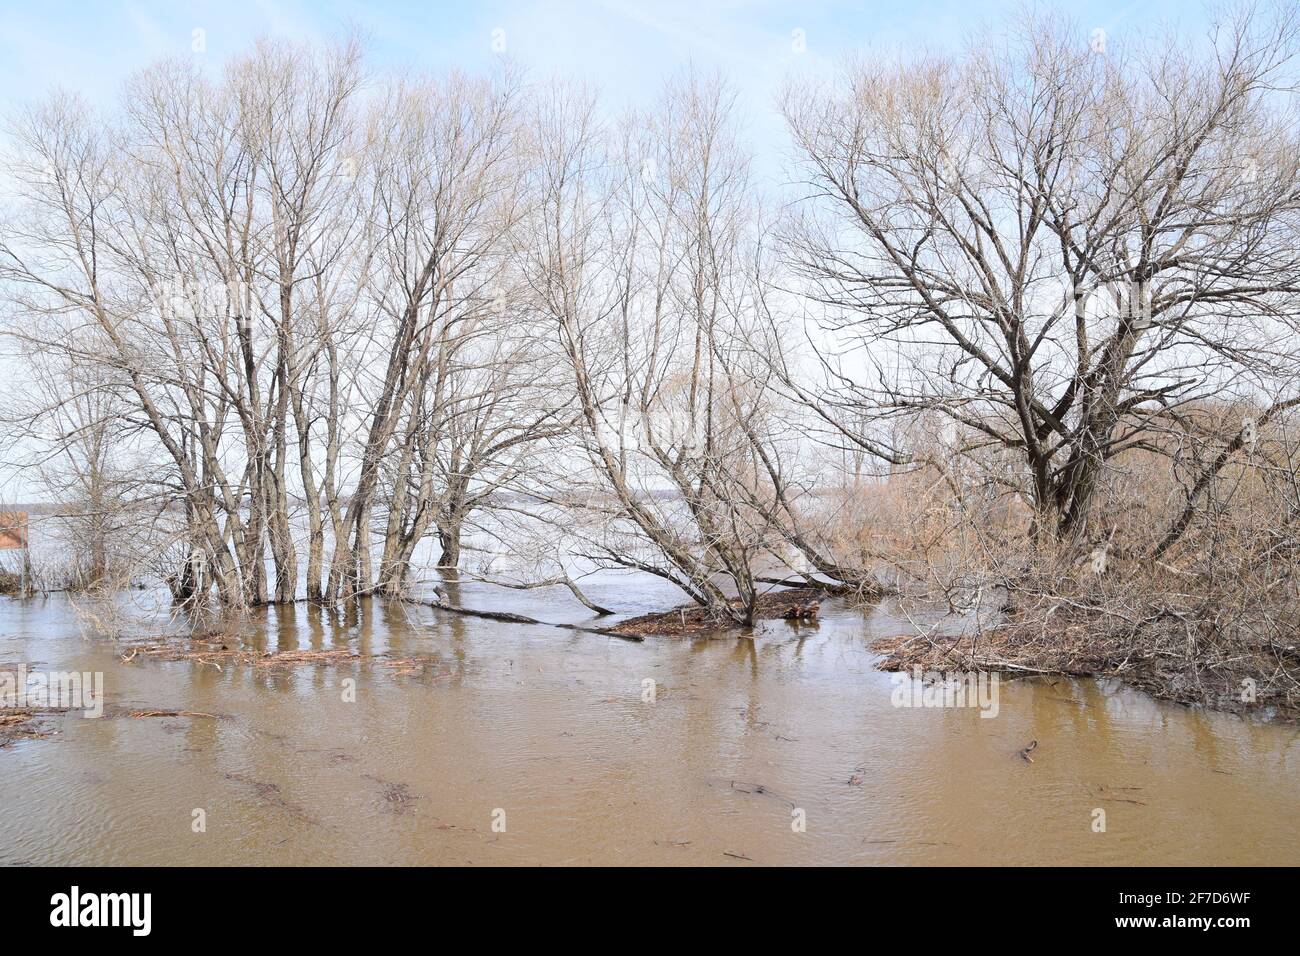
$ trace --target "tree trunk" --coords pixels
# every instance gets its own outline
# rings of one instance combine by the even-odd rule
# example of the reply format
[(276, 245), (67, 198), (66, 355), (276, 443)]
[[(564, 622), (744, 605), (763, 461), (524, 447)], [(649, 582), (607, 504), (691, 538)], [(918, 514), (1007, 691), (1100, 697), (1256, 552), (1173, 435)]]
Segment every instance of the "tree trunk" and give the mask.
[(438, 537), (441, 549), (441, 553), (438, 563), (439, 571), (449, 577), (457, 577), (461, 554), (461, 539), (463, 518), (458, 515), (439, 523), (438, 530)]

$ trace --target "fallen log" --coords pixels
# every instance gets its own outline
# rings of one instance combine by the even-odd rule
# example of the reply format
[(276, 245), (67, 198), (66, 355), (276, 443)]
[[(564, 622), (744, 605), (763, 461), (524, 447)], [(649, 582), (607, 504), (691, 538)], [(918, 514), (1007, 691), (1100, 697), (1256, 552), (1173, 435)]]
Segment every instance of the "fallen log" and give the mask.
[(521, 624), (550, 627), (617, 638), (637, 642), (643, 641), (645, 636), (619, 632), (614, 628), (598, 628), (575, 624), (548, 622), (527, 616), (509, 612), (481, 610), (454, 605), (435, 600), (421, 600), (408, 599), (413, 603), (460, 615)]
[(863, 582), (857, 585), (836, 581), (827, 581), (812, 576), (797, 575), (785, 578), (763, 576), (755, 576), (754, 581), (764, 584), (795, 589), (809, 589), (821, 591), (838, 596), (859, 595), (863, 597), (883, 597), (897, 594), (897, 588), (885, 584)]

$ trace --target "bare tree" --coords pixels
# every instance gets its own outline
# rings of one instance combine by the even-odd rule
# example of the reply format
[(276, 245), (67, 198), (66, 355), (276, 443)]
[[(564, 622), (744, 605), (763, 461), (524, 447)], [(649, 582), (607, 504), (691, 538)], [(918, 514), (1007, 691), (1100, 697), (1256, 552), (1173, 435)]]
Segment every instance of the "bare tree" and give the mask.
[(532, 180), (533, 207), (522, 256), (535, 307), (552, 321), (580, 412), (579, 450), (591, 469), (553, 482), (553, 498), (585, 511), (585, 556), (605, 565), (639, 569), (666, 578), (720, 617), (752, 623), (758, 598), (755, 576), (773, 541), (769, 518), (753, 501), (767, 494), (767, 477), (744, 436), (766, 414), (767, 389), (740, 364), (737, 325), (754, 305), (748, 264), (756, 209), (746, 158), (734, 139), (733, 96), (720, 81), (687, 76), (668, 88), (654, 112), (606, 129), (596, 119), (594, 97), (578, 87), (554, 86), (539, 105), (537, 159)]
[(1127, 450), (1154, 447), (1150, 434), (1174, 427), (1182, 408), (1229, 390), (1291, 398), (1294, 324), (1289, 311), (1300, 275), (1295, 239), (1297, 151), (1294, 130), (1272, 103), (1286, 80), (1296, 33), (1294, 8), (1278, 7), (1274, 17), (1247, 13), (1215, 30), (1210, 56), (1198, 56), (1174, 41), (1152, 50), (1093, 52), (1078, 34), (1059, 24), (1035, 21), (1014, 46), (984, 44), (955, 59), (931, 58), (903, 64), (858, 64), (832, 89), (792, 89), (782, 105), (800, 154), (808, 198), (789, 230), (790, 263), (825, 310), (818, 348), (825, 389), (798, 388), (801, 398), (848, 441), (889, 460), (906, 461), (909, 451), (881, 441), (880, 421), (934, 411), (950, 419), (960, 455), (986, 447), (1013, 451), (1024, 464), (1017, 490), (1032, 509), (1034, 534), (1076, 539), (1086, 535), (1095, 494), (1107, 464)]
[(399, 445), (390, 457), (388, 515), (380, 577), (385, 592), (401, 593), (418, 542), (435, 533), (440, 547), (438, 570), (454, 577), (460, 564), (463, 531), (476, 512), (491, 507), (529, 471), (529, 459), (539, 442), (567, 433), (572, 417), (569, 398), (553, 386), (554, 358), (530, 324), (527, 312), (515, 306), (503, 286), (495, 286), (490, 299), (467, 321), (439, 325), (435, 331), (442, 337), (418, 374), (422, 381), (407, 399)]
[[(28, 199), (26, 214), (3, 238), (0, 267), (27, 322), (16, 333), (32, 348), (65, 352), (83, 363), (97, 362), (121, 380), (176, 473), (194, 554), (185, 564), (183, 593), (202, 595), (213, 580), (224, 602), (251, 605), (266, 599), (263, 557), (268, 542), (277, 571), (275, 600), (296, 598), (297, 554), (289, 531), (288, 418), (290, 399), (304, 388), (293, 289), (306, 278), (304, 263), (320, 261), (335, 225), (321, 210), (331, 207), (333, 191), (324, 173), (348, 136), (346, 104), (357, 86), (357, 48), (349, 43), (320, 55), (264, 44), (232, 66), (223, 85), (211, 85), (183, 64), (163, 64), (135, 78), (127, 114), (118, 125), (102, 121), (65, 96), (21, 116), (15, 134), (23, 154), (16, 167)], [(103, 350), (92, 354), (78, 345), (89, 340)]]
[(367, 404), (368, 421), (356, 481), (335, 546), (326, 598), (336, 600), (371, 589), (374, 577), (370, 553), (370, 525), (386, 457), (402, 424), (404, 408), (428, 381), (441, 344), (459, 337), (455, 327), (471, 323), (492, 298), (492, 289), (505, 249), (504, 240), (516, 216), (518, 169), (515, 141), (517, 80), (509, 74), (478, 82), (455, 74), (442, 81), (403, 82), (394, 86), (374, 115), (367, 174), (376, 198), (375, 257), (368, 293), (384, 321), (382, 372)]

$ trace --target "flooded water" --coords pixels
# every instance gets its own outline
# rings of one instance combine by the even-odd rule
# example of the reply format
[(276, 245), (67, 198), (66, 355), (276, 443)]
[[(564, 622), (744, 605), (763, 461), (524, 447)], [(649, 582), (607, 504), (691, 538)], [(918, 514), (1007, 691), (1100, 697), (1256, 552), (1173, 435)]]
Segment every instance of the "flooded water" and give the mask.
[[(114, 641), (87, 636), (67, 600), (0, 601), (0, 664), (104, 672), (109, 714), (100, 720), (69, 713), (46, 722), (53, 735), (0, 748), (0, 863), (73, 864), (1300, 864), (1300, 744), (1297, 729), (1159, 703), (1135, 692), (1087, 681), (1003, 682), (995, 718), (981, 718), (979, 708), (896, 708), (892, 676), (876, 671), (870, 638), (902, 629), (886, 605), (863, 614), (831, 604), (817, 627), (771, 621), (752, 638), (651, 638), (640, 644), (559, 628), (501, 623), (377, 600), (337, 617), (303, 605), (263, 614), (243, 630), (247, 647), (271, 650), (349, 647), (366, 656), (364, 662), (271, 669), (137, 658), (125, 664)], [(587, 620), (587, 612), (561, 592), (506, 592), (465, 585), (458, 601), (558, 621)], [(640, 595), (635, 612), (674, 605), (673, 595), (622, 576), (591, 586), (593, 599), (626, 608), (628, 591)], [(177, 709), (218, 717), (131, 718), (131, 709)], [(429, 667), (383, 667), (388, 658), (434, 658)], [(1032, 764), (1017, 753), (1035, 739)], [(196, 810), (203, 810), (206, 832), (195, 832)]]

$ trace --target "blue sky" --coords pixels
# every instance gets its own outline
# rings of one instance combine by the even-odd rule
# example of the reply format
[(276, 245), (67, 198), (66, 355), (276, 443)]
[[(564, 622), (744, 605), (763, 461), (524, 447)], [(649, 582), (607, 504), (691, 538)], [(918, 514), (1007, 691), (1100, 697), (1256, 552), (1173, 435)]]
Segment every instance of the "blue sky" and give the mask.
[[(787, 75), (831, 70), (848, 53), (957, 48), (970, 33), (1012, 22), (1026, 9), (1022, 4), (989, 0), (917, 0), (880, 2), (741, 0), (585, 0), (465, 2), (415, 2), (411, 0), (252, 0), (76, 3), (65, 0), (0, 0), (0, 115), (60, 84), (107, 104), (130, 72), (162, 56), (195, 56), (212, 68), (262, 34), (327, 39), (354, 23), (368, 35), (371, 62), (377, 66), (408, 65), (432, 70), (488, 67), (496, 56), (494, 41), (539, 76), (562, 71), (598, 83), (610, 108), (651, 100), (663, 79), (688, 62), (725, 72), (737, 88), (759, 151), (781, 131), (771, 109), (773, 94)], [(1190, 34), (1204, 34), (1204, 6), (1185, 0), (1098, 0), (1045, 5), (1065, 11), (1080, 24), (1081, 42), (1097, 27), (1114, 36), (1172, 22)], [(195, 30), (203, 30), (203, 52), (193, 52)], [(797, 50), (795, 30), (802, 30), (803, 50)]]

